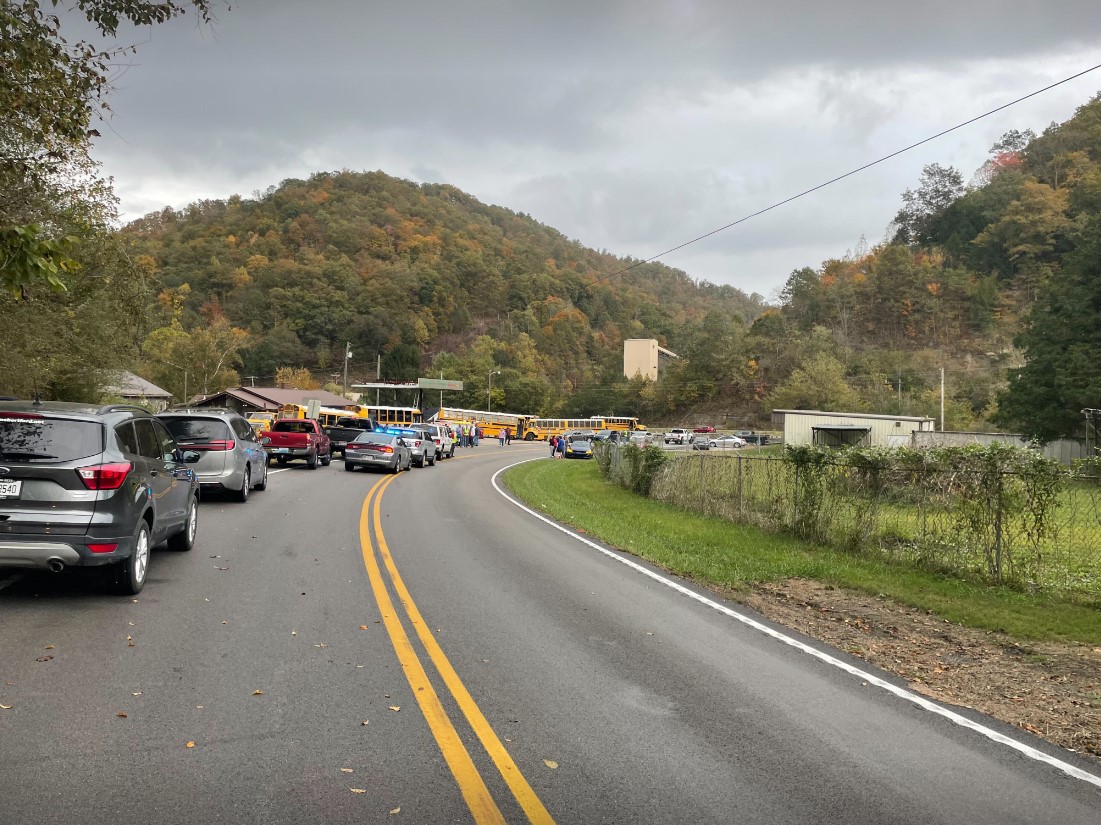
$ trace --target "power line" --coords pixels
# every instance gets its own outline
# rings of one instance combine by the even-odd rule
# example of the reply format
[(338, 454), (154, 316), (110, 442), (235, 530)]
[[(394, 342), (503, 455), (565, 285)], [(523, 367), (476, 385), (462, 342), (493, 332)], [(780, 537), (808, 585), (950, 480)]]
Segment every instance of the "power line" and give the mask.
[(1025, 95), (989, 111), (958, 124), (859, 167), (787, 198), (662, 252), (649, 258), (641, 260), (624, 268), (597, 279), (594, 283), (598, 283), (660, 258), (775, 209), (872, 167), (913, 149), (1054, 88), (1101, 68), (1101, 63)]

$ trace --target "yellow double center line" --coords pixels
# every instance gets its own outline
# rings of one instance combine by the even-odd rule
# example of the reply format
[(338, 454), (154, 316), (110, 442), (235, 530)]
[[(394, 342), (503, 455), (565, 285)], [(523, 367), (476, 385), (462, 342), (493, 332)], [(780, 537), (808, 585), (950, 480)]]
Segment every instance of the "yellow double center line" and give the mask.
[(501, 823), (505, 821), (431, 683), (395, 609), (378, 562), (381, 558), (397, 596), (435, 668), (529, 820), (533, 825), (553, 825), (553, 819), (530, 786), (463, 684), (425, 623), (396, 568), (381, 527), (380, 506), (382, 495), (397, 476), (392, 476), (376, 483), (370, 490), (361, 510), (359, 526), (362, 555), (383, 621), (413, 693), (470, 810), (476, 823)]

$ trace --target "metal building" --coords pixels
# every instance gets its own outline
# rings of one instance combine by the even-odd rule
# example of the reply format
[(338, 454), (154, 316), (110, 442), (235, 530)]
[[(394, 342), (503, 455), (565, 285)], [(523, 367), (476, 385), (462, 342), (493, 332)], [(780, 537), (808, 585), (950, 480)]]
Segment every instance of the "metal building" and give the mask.
[(912, 432), (934, 431), (934, 419), (925, 417), (833, 412), (810, 410), (772, 410), (773, 422), (778, 427), (782, 427), (784, 444), (793, 446), (810, 444), (826, 447), (861, 446), (877, 446), (890, 447), (909, 446)]
[(658, 377), (660, 367), (679, 357), (674, 353), (659, 346), (656, 339), (624, 339), (624, 376), (630, 379), (639, 376), (655, 381)]

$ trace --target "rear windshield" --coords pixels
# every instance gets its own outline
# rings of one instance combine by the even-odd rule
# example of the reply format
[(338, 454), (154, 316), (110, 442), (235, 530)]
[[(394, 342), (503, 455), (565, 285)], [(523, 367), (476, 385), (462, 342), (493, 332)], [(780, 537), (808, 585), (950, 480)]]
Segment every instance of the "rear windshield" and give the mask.
[(273, 432), (316, 433), (314, 424), (310, 421), (298, 421), (283, 420), (275, 422), (272, 428)]
[(163, 422), (179, 444), (193, 444), (232, 439), (232, 434), (227, 423), (221, 420), (207, 419), (161, 418)]
[(103, 451), (103, 427), (97, 422), (50, 418), (16, 417), (8, 413), (0, 413), (0, 460), (14, 462), (39, 462), (70, 461), (97, 455)]
[(355, 438), (355, 442), (362, 443), (371, 443), (392, 445), (396, 440), (397, 436), (385, 433), (377, 432), (362, 432)]

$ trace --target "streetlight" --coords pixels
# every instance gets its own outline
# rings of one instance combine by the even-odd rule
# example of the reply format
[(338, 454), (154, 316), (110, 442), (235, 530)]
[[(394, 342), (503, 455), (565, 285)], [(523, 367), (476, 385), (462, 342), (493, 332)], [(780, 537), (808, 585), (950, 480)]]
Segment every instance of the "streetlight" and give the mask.
[(492, 379), (493, 375), (501, 375), (501, 370), (491, 370), (488, 375), (487, 404), (487, 411), (492, 412), (491, 400), (492, 384)]
[(350, 349), (350, 342), (346, 342), (346, 347), (344, 359), (343, 384), (343, 394), (346, 399), (347, 393), (347, 381), (348, 363), (352, 357), (352, 353)]

